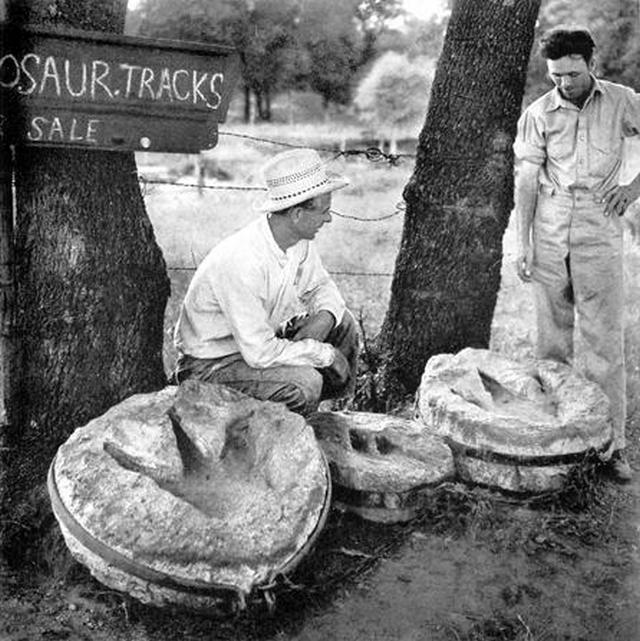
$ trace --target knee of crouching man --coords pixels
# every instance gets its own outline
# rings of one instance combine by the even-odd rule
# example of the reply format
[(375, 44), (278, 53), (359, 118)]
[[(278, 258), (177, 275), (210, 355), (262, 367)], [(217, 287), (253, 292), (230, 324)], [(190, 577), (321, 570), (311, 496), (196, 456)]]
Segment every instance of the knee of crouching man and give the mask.
[(310, 368), (304, 380), (298, 380), (291, 382), (282, 390), (284, 398), (278, 399), (284, 401), (289, 409), (304, 416), (308, 415), (316, 411), (320, 401), (323, 383), (323, 377), (317, 370)]

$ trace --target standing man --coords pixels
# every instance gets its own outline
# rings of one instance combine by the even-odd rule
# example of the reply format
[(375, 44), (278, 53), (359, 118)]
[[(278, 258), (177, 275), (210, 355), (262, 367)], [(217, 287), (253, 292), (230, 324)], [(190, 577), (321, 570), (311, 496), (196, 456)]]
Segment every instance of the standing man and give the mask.
[(533, 282), (537, 315), (538, 357), (570, 363), (573, 356), (574, 318), (579, 332), (580, 357), (586, 377), (600, 384), (610, 399), (614, 439), (607, 464), (617, 481), (629, 481), (632, 473), (625, 456), (626, 385), (624, 355), (624, 321), (622, 228), (621, 219), (629, 204), (640, 196), (640, 174), (628, 185), (619, 185), (623, 138), (640, 134), (640, 96), (627, 87), (599, 79), (593, 76), (595, 43), (589, 31), (581, 27), (561, 26), (548, 31), (541, 40), (541, 54), (546, 60), (548, 74), (556, 87), (530, 105), (521, 116), (514, 148), (516, 160), (515, 201), (518, 242), (517, 274), (525, 282)]
[(176, 346), (180, 353), (176, 368), (178, 382), (190, 377), (226, 385), (260, 399), (283, 402), (293, 411), (306, 415), (316, 410), (320, 400), (348, 395), (354, 390), (358, 344), (355, 322), (335, 284), (323, 266), (312, 241), (322, 226), (331, 221), (331, 193), (349, 184), (346, 179), (328, 173), (318, 154), (312, 149), (294, 149), (275, 156), (263, 169), (267, 190), (266, 198), (258, 207), (263, 215), (213, 248), (197, 269), (183, 302), (174, 336)]

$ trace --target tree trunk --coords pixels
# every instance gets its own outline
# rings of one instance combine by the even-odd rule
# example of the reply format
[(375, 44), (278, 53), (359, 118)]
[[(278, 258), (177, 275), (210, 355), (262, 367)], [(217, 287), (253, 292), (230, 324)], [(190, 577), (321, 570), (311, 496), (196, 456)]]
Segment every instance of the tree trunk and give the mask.
[(259, 89), (254, 89), (258, 116), (262, 122), (263, 121), (267, 120), (265, 108), (265, 96), (263, 90)]
[[(14, 341), (13, 323), (14, 305), (14, 267), (13, 228), (12, 153), (8, 145), (0, 144), (0, 453), (6, 451), (9, 426), (9, 406), (12, 395), (13, 373), (10, 367), (14, 365), (13, 349)], [(2, 489), (6, 483), (7, 471), (5, 466), (0, 465), (0, 498), (2, 498)]]
[(264, 93), (264, 112), (266, 121), (270, 122), (272, 118), (271, 106), (271, 93), (268, 88)]
[[(165, 264), (148, 218), (138, 184), (134, 154), (76, 149), (38, 149), (23, 147), (16, 152), (16, 207), (15, 252), (16, 258), (15, 327), (19, 353), (14, 371), (18, 372), (9, 409), (8, 451), (2, 456), (8, 479), (4, 488), (3, 547), (20, 559), (40, 529), (50, 523), (50, 517), (38, 522), (42, 513), (49, 514), (44, 485), (47, 468), (59, 445), (77, 428), (129, 395), (161, 388), (166, 382), (162, 363), (163, 315), (170, 288)], [(9, 8), (14, 22), (62, 26), (122, 33), (127, 0), (53, 2), (16, 0)]]
[(293, 91), (290, 89), (288, 89), (287, 94), (287, 116), (288, 116), (287, 120), (289, 125), (292, 126), (295, 124), (295, 117), (294, 108)]
[(487, 347), (489, 340), (492, 317), (500, 280), (502, 238), (513, 204), (513, 144), (524, 89), (526, 73), (540, 1), (457, 0), (454, 5), (433, 85), (426, 122), (420, 135), (416, 166), (403, 194), (407, 207), (402, 240), (392, 284), (391, 299), (378, 343), (387, 360), (382, 379), (386, 392), (394, 400), (417, 389), (426, 361), (434, 354), (457, 351), (466, 346)]
[(330, 108), (330, 102), (327, 96), (322, 95), (322, 105), (323, 119), (326, 124), (330, 123), (331, 119)]
[(243, 89), (244, 93), (244, 123), (253, 123), (251, 103), (251, 90), (249, 86), (245, 84)]

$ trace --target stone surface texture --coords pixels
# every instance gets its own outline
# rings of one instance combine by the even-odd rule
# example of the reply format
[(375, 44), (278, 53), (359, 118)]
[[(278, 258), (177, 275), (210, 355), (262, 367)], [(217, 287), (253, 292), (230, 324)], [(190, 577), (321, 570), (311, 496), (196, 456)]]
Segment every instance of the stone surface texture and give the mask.
[(599, 451), (607, 447), (612, 438), (608, 399), (599, 386), (585, 379), (568, 366), (552, 361), (540, 360), (518, 363), (498, 353), (487, 350), (467, 348), (456, 354), (442, 354), (432, 357), (427, 363), (416, 398), (416, 417), (435, 433), (444, 437), (454, 450), (458, 471), (466, 479), (515, 491), (541, 491), (559, 488), (573, 464), (567, 464), (567, 456), (575, 457), (593, 450)]
[[(415, 516), (435, 485), (454, 476), (455, 471), (451, 451), (441, 438), (427, 431), (420, 422), (388, 415), (363, 412), (317, 412), (308, 418), (328, 460), (337, 497), (343, 496), (342, 505), (368, 519), (387, 522), (406, 520)], [(351, 492), (339, 492), (342, 487)]]
[(132, 396), (77, 431), (59, 448), (50, 475), (61, 502), (78, 526), (105, 547), (140, 567), (170, 578), (169, 583), (142, 577), (114, 563), (81, 538), (73, 534), (61, 514), (56, 513), (69, 548), (102, 582), (154, 604), (177, 603), (201, 608), (217, 604), (218, 598), (206, 588), (227, 588), (243, 597), (254, 587), (294, 564), (319, 529), (330, 493), (330, 482), (323, 455), (304, 419), (279, 404), (261, 402), (218, 385), (189, 381), (159, 392)]

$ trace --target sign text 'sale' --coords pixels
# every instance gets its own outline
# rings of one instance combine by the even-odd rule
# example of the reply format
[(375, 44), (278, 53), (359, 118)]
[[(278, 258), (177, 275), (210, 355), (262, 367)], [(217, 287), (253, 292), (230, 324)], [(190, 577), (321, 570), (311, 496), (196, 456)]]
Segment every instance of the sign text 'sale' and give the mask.
[(238, 76), (238, 60), (233, 50), (225, 47), (82, 32), (9, 31), (7, 27), (0, 35), (0, 90), (4, 119), (11, 124), (3, 129), (4, 136), (12, 142), (28, 144), (79, 146), (107, 149), (144, 149), (158, 151), (196, 151), (213, 147), (217, 140), (217, 123), (224, 121), (233, 87)]

